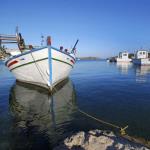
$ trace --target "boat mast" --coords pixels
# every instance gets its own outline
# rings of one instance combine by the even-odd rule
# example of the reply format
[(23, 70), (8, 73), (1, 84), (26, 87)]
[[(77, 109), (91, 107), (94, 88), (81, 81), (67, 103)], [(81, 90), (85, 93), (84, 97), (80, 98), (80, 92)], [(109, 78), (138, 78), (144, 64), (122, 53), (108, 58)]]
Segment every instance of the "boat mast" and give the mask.
[(71, 53), (74, 53), (76, 48), (76, 46), (79, 40), (77, 38), (77, 40), (74, 46), (71, 51)]

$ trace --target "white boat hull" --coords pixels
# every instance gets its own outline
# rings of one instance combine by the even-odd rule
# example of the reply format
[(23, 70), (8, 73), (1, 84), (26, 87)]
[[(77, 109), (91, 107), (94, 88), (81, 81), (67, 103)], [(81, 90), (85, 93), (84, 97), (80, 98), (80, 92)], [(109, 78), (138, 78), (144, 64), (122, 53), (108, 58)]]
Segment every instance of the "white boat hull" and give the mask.
[(116, 61), (119, 62), (131, 62), (133, 60), (129, 58), (127, 59), (117, 58)]
[(142, 58), (140, 59), (133, 59), (133, 63), (136, 65), (150, 65), (150, 59), (148, 58)]
[(51, 88), (61, 81), (68, 77), (70, 72), (72, 69), (74, 65), (75, 61), (75, 56), (71, 55), (68, 54), (60, 51), (55, 48), (48, 49), (48, 47), (44, 47), (46, 48), (36, 49), (31, 51), (25, 52), (20, 55), (17, 55), (13, 57), (6, 61), (6, 65), (12, 73), (13, 73), (17, 80), (29, 83), (35, 84), (40, 86), (44, 86), (50, 88)]

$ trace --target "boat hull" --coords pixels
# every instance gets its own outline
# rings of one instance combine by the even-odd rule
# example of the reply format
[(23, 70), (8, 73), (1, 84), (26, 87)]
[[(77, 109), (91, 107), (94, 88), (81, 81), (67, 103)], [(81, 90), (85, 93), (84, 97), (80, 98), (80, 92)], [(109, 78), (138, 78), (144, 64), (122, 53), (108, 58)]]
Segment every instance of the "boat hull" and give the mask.
[(13, 73), (17, 80), (24, 82), (33, 84), (46, 87), (49, 88), (51, 88), (69, 76), (69, 74), (73, 67), (75, 62), (75, 57), (51, 47), (50, 48), (46, 47), (43, 47), (45, 48), (30, 50), (32, 51), (25, 52), (19, 55), (13, 57), (6, 61), (6, 63), (5, 63), (9, 70)]
[(150, 65), (150, 59), (148, 58), (142, 58), (140, 59), (133, 59), (133, 63), (136, 65)]
[(116, 61), (119, 62), (131, 62), (133, 60), (129, 58), (127, 59), (117, 58)]

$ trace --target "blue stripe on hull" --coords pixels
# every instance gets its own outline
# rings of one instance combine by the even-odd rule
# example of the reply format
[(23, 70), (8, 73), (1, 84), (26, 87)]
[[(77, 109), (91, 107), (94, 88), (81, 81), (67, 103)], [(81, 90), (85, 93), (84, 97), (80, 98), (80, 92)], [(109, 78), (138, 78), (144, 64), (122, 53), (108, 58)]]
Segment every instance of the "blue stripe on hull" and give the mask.
[(50, 86), (52, 86), (52, 57), (51, 46), (48, 46), (48, 57), (49, 71), (49, 78)]

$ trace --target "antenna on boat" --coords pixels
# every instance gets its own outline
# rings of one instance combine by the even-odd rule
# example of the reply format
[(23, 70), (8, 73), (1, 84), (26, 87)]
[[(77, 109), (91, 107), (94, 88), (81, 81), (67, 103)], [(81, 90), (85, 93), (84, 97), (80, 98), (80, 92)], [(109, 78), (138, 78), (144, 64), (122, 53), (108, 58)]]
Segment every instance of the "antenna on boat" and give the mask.
[(18, 26), (16, 26), (16, 36), (18, 33)]
[(76, 46), (79, 41), (79, 40), (78, 38), (74, 46), (71, 51), (71, 53), (75, 53)]
[(42, 33), (41, 38), (41, 46), (43, 46), (44, 41), (44, 37)]

